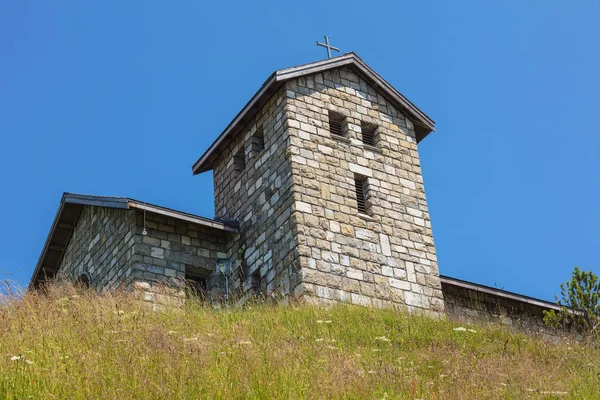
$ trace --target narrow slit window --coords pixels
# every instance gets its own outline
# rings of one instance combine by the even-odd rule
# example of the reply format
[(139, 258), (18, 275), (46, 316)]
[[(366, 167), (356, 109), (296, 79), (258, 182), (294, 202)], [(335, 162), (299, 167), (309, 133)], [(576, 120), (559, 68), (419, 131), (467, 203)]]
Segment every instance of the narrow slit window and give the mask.
[(377, 140), (377, 129), (378, 129), (377, 125), (366, 122), (361, 123), (362, 138), (363, 144), (371, 146), (376, 146)]
[(256, 131), (253, 135), (251, 139), (250, 153), (250, 157), (253, 158), (259, 155), (265, 148), (264, 132), (262, 127), (258, 127)]
[(257, 269), (251, 276), (251, 290), (254, 295), (260, 295), (261, 293), (261, 286), (260, 269)]
[(355, 186), (357, 205), (357, 209), (359, 213), (363, 214), (367, 214), (367, 178), (361, 176), (355, 175)]
[(234, 156), (233, 165), (233, 169), (235, 177), (239, 176), (246, 166), (245, 161), (245, 157), (244, 150), (242, 149)]
[(342, 115), (333, 111), (329, 111), (329, 119), (330, 133), (333, 135), (344, 136), (344, 129), (345, 117)]

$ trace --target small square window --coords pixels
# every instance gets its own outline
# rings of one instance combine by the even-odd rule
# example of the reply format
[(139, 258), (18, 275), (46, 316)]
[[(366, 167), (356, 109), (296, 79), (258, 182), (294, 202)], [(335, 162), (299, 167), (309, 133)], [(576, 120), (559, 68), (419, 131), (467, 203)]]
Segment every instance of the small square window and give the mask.
[(363, 144), (371, 146), (376, 146), (378, 137), (378, 126), (374, 124), (362, 121), (361, 124), (362, 138)]
[(242, 149), (238, 151), (238, 153), (234, 156), (233, 163), (233, 167), (234, 177), (238, 177), (245, 168), (246, 167), (244, 150)]
[(343, 115), (333, 111), (329, 111), (329, 118), (330, 134), (340, 136), (345, 136), (345, 118)]
[(357, 209), (359, 213), (364, 214), (368, 214), (368, 185), (367, 178), (359, 175), (355, 175), (355, 188), (357, 204)]
[(186, 289), (186, 293), (188, 298), (198, 298), (205, 299), (207, 294), (207, 282), (205, 278), (199, 276), (194, 274), (190, 274), (186, 273), (185, 276)]

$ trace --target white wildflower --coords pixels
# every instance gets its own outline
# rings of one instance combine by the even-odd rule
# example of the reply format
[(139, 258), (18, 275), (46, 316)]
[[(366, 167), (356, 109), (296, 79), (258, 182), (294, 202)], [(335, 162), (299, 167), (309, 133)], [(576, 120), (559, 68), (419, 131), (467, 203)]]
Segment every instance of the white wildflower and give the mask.
[(322, 342), (324, 341), (330, 343), (334, 343), (337, 341), (334, 339), (327, 339), (323, 338), (319, 338), (315, 340), (317, 341), (315, 342)]
[(453, 329), (455, 330), (453, 331), (459, 331), (464, 332), (462, 331), (467, 331), (467, 329), (463, 327), (458, 327)]
[(386, 336), (380, 336), (382, 337), (377, 337), (374, 339), (380, 341), (384, 342), (388, 342), (392, 341), (390, 339), (385, 337)]
[(330, 320), (317, 320), (317, 323), (320, 324), (330, 324), (333, 322)]
[(11, 361), (15, 361), (19, 360), (24, 359), (24, 356), (20, 355), (16, 356), (11, 357)]

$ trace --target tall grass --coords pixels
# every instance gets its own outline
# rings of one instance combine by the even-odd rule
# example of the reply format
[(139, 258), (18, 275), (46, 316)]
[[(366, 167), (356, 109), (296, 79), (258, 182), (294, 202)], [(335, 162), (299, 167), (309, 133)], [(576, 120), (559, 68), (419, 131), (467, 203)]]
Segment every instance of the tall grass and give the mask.
[(465, 326), (466, 330), (451, 322), (390, 311), (340, 305), (328, 308), (298, 304), (282, 306), (255, 303), (244, 308), (216, 309), (191, 300), (184, 307), (155, 312), (130, 293), (115, 292), (101, 295), (90, 291), (81, 292), (65, 285), (49, 287), (47, 294), (28, 293), (18, 298), (2, 297), (0, 307), (0, 399), (322, 399), (337, 398), (360, 399), (489, 399), (559, 398), (590, 399), (600, 398), (600, 350), (568, 342), (553, 344), (493, 327)]

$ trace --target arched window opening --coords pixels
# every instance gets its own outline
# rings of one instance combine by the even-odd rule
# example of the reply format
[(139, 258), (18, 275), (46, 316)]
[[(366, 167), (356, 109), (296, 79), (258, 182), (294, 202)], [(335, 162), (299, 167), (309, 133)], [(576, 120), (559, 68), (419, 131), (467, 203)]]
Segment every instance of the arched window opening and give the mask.
[(84, 288), (89, 288), (90, 286), (90, 278), (88, 273), (83, 273), (76, 279), (75, 284), (76, 286)]

